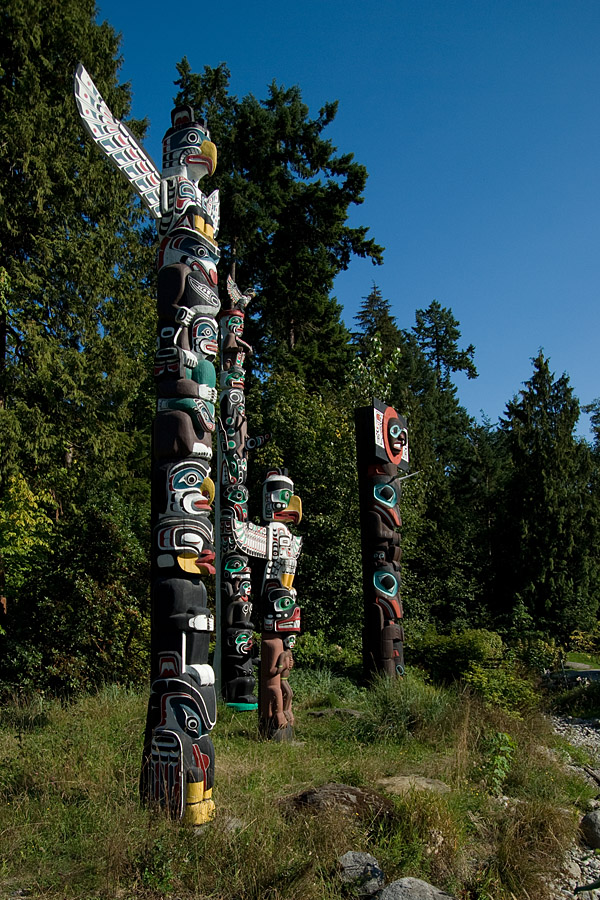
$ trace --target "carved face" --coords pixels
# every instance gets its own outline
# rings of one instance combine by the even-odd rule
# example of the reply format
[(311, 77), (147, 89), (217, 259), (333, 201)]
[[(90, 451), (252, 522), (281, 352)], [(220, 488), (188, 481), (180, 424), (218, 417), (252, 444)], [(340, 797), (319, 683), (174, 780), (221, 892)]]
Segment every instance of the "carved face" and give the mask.
[(246, 557), (239, 554), (234, 553), (227, 556), (224, 566), (224, 572), (228, 580), (234, 581), (238, 579), (250, 582), (250, 577), (251, 571)]
[(273, 521), (297, 523), (302, 519), (302, 506), (300, 498), (294, 495), (294, 486), (292, 481), (286, 476), (277, 473), (268, 476), (263, 484), (263, 517), (266, 522)]
[(399, 527), (400, 523), (399, 505), (401, 488), (399, 478), (383, 475), (379, 475), (372, 478), (373, 484), (373, 494), (372, 509), (380, 515), (382, 521), (390, 528)]
[(194, 321), (192, 327), (192, 347), (193, 351), (201, 355), (206, 359), (210, 361), (214, 360), (218, 350), (217, 333), (217, 324), (214, 318), (203, 316)]
[(401, 453), (408, 440), (407, 431), (398, 418), (394, 417), (386, 421), (387, 433), (387, 443), (395, 456)]
[(166, 569), (177, 565), (182, 570), (190, 574), (215, 574), (214, 562), (215, 556), (212, 525), (207, 518), (200, 518), (193, 521), (189, 521), (182, 525), (179, 520), (167, 520), (156, 528), (156, 540), (158, 552), (156, 561), (159, 568)]
[(375, 571), (373, 575), (373, 583), (375, 594), (375, 602), (383, 611), (385, 617), (390, 620), (402, 617), (402, 611), (398, 596), (400, 585), (400, 577), (398, 572), (394, 570), (393, 565), (387, 564), (387, 565)]
[(163, 176), (185, 168), (187, 177), (195, 181), (199, 180), (206, 175), (212, 175), (216, 169), (217, 157), (217, 147), (210, 141), (208, 131), (198, 123), (189, 122), (182, 126), (176, 126), (168, 130), (163, 140)]
[(161, 243), (158, 258), (159, 269), (177, 263), (182, 263), (188, 266), (199, 275), (203, 276), (209, 286), (216, 288), (218, 284), (217, 264), (220, 257), (218, 249), (199, 235), (193, 235), (183, 234), (165, 238)]
[(234, 334), (238, 337), (242, 337), (244, 329), (244, 316), (237, 313), (236, 314), (226, 315), (223, 321), (224, 326), (227, 331)]
[(214, 499), (215, 491), (214, 484), (208, 475), (209, 467), (206, 463), (195, 460), (186, 460), (173, 464), (168, 470), (168, 511), (172, 514), (186, 514), (194, 516), (209, 512), (211, 503)]
[(253, 644), (253, 637), (251, 631), (240, 631), (236, 629), (228, 629), (227, 640), (228, 649), (237, 655), (242, 655), (244, 656), (251, 652)]
[(271, 588), (267, 593), (265, 606), (264, 627), (265, 631), (271, 631), (287, 633), (300, 631), (300, 609), (297, 605), (294, 593), (284, 588)]
[(249, 492), (246, 486), (242, 484), (227, 485), (223, 491), (223, 498), (229, 507), (233, 508), (236, 518), (242, 521), (246, 521), (248, 517), (248, 502)]

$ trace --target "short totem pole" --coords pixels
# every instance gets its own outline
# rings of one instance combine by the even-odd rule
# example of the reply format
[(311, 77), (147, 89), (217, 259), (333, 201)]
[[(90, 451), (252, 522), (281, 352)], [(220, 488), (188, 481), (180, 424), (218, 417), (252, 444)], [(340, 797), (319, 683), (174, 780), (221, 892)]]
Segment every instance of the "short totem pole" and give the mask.
[(408, 437), (406, 421), (391, 407), (374, 398), (372, 406), (356, 409), (355, 413), (363, 575), (364, 613), (363, 642), (363, 665), (365, 676), (379, 671), (393, 677), (404, 673), (403, 651), (402, 604), (400, 598), (400, 536), (397, 530), (401, 525), (399, 506), (401, 491), (398, 469), (408, 469)]
[(80, 115), (91, 136), (134, 186), (157, 222), (161, 241), (158, 256), (158, 337), (154, 368), (158, 397), (153, 437), (152, 504), (152, 573), (151, 688), (140, 784), (143, 801), (165, 806), (171, 816), (199, 825), (213, 816), (214, 748), (209, 734), (217, 718), (213, 668), (208, 664), (209, 638), (215, 626), (202, 577), (215, 575), (215, 557), (211, 505), (216, 491), (210, 473), (217, 392), (214, 362), (217, 351), (217, 318), (220, 308), (217, 283), (219, 204), (217, 191), (206, 197), (197, 186), (200, 179), (215, 172), (216, 148), (204, 123), (195, 121), (192, 107), (179, 107), (172, 111), (172, 125), (163, 138), (163, 177), (126, 127), (114, 118), (81, 64), (75, 75), (75, 93)]
[(263, 525), (259, 526), (249, 522), (234, 520), (234, 535), (237, 547), (248, 556), (262, 560), (263, 569), (260, 612), (262, 624), (260, 687), (259, 730), (263, 737), (279, 741), (290, 740), (293, 735), (292, 690), (287, 679), (294, 663), (292, 652), (300, 627), (300, 613), (293, 582), (301, 547), (301, 539), (290, 532), (288, 524), (298, 524), (302, 516), (301, 499), (294, 494), (294, 486), (286, 470), (278, 468), (268, 472), (263, 484)]

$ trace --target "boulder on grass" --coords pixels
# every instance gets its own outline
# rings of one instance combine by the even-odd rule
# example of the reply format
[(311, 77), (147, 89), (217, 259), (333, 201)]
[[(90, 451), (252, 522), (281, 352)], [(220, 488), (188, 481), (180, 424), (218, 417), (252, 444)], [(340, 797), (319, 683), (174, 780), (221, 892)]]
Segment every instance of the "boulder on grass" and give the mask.
[(384, 874), (375, 858), (370, 854), (364, 852), (348, 851), (338, 861), (340, 868), (340, 877), (343, 882), (351, 885), (360, 897), (368, 897), (380, 890), (384, 883)]
[(451, 896), (426, 882), (416, 878), (406, 877), (393, 882), (383, 889), (378, 896), (378, 900), (454, 900)]
[(351, 816), (371, 820), (378, 817), (387, 818), (395, 817), (395, 809), (390, 800), (371, 790), (338, 783), (328, 783), (319, 787), (309, 789), (293, 796), (282, 798), (279, 802), (283, 813), (288, 816), (295, 813), (305, 811), (317, 813), (333, 810), (338, 810)]

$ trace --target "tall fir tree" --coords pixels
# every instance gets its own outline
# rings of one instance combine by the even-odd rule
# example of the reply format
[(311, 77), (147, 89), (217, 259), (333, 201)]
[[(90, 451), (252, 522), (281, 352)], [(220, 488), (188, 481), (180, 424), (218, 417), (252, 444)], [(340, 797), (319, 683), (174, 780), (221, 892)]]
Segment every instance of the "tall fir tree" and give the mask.
[(502, 502), (502, 511), (496, 545), (496, 612), (506, 620), (521, 623), (525, 618), (533, 627), (566, 640), (572, 630), (591, 628), (597, 612), (600, 583), (600, 566), (596, 552), (599, 522), (597, 500), (592, 489), (594, 465), (589, 445), (573, 433), (579, 417), (579, 403), (565, 374), (555, 380), (547, 359), (541, 350), (533, 362), (533, 373), (518, 396), (510, 401), (501, 427), (505, 435), (510, 465)]
[(354, 318), (359, 330), (352, 335), (353, 342), (361, 355), (365, 355), (369, 352), (373, 338), (377, 338), (380, 342), (384, 358), (391, 358), (400, 345), (400, 331), (392, 314), (389, 300), (384, 299), (380, 289), (374, 281), (370, 294), (362, 298), (362, 302), (358, 312)]
[[(33, 517), (27, 557), (6, 553), (7, 636), (0, 654), (4, 678), (45, 678), (50, 671), (58, 672), (56, 684), (84, 683), (87, 657), (99, 644), (98, 622), (107, 616), (125, 633), (103, 657), (103, 678), (123, 667), (116, 647), (132, 646), (129, 630), (144, 623), (146, 592), (134, 572), (145, 566), (150, 434), (153, 399), (151, 364), (154, 339), (153, 236), (132, 190), (85, 135), (73, 98), (73, 75), (78, 61), (84, 62), (116, 116), (125, 117), (129, 109), (130, 89), (118, 83), (118, 37), (108, 23), (97, 24), (94, 0), (6, 0), (0, 11), (0, 225), (2, 255), (0, 325), (0, 505), (3, 513), (12, 511), (17, 522)], [(145, 124), (129, 121), (130, 128), (141, 138)], [(0, 540), (11, 541), (11, 529), (2, 529)], [(64, 648), (72, 647), (72, 666)], [(91, 560), (105, 558), (104, 568)], [(61, 565), (60, 578), (52, 565)]]
[(324, 133), (336, 115), (337, 103), (326, 103), (316, 118), (311, 118), (298, 87), (287, 88), (271, 83), (265, 100), (260, 101), (251, 94), (239, 99), (229, 92), (229, 69), (223, 64), (195, 75), (186, 58), (180, 63), (177, 102), (189, 103), (205, 117), (221, 154), (213, 183), (221, 191), (222, 216), (219, 240), (224, 262), (221, 268), (224, 275), (233, 270), (240, 284), (259, 289), (247, 335), (255, 350), (255, 364), (265, 372), (291, 371), (301, 375), (309, 386), (319, 386), (325, 380), (340, 383), (350, 356), (349, 334), (340, 318), (341, 308), (331, 294), (335, 277), (356, 256), (371, 258), (375, 264), (382, 261), (382, 248), (367, 236), (367, 227), (350, 227), (347, 223), (349, 206), (362, 203), (367, 174), (365, 167), (354, 161), (351, 153), (339, 155)]

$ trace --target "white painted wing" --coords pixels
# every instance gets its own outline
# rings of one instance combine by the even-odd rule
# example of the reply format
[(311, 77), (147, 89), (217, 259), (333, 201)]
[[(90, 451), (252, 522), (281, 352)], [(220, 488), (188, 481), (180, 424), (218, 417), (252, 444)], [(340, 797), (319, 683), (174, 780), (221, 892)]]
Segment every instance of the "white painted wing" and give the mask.
[(218, 234), (220, 222), (220, 205), (219, 192), (218, 189), (210, 194), (207, 198), (207, 211), (213, 221), (214, 237), (216, 238)]
[(160, 218), (159, 199), (160, 174), (152, 160), (126, 126), (113, 116), (81, 62), (77, 67), (74, 79), (74, 90), (76, 103), (84, 126), (94, 140), (133, 186), (152, 215), (156, 218)]
[(267, 559), (267, 530), (265, 527), (256, 525), (250, 522), (244, 522), (234, 519), (233, 522), (233, 533), (235, 542), (238, 548), (243, 552), (253, 557)]

